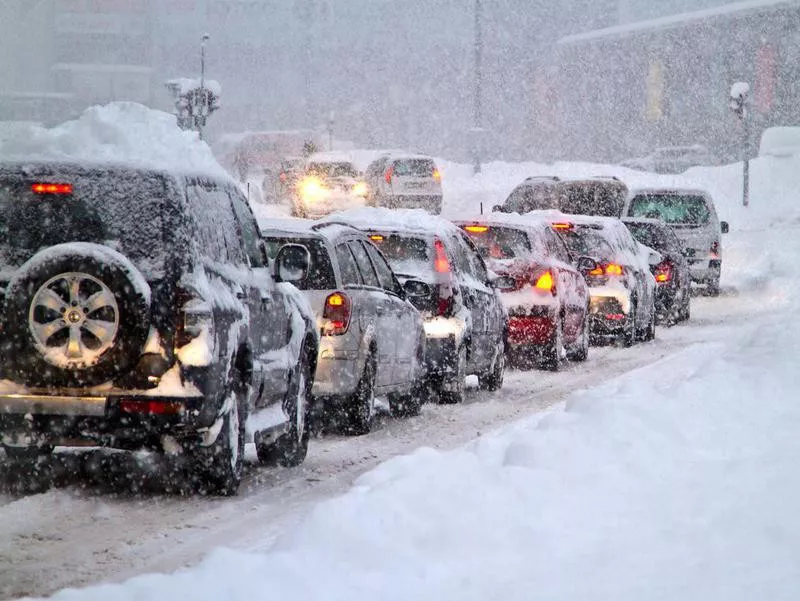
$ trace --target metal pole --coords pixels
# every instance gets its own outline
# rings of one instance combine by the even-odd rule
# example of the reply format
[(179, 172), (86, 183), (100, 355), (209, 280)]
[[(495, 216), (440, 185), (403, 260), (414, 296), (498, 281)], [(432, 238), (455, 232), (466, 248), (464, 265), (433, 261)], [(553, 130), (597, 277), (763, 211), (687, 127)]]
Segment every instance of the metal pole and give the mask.
[(482, 53), (483, 49), (482, 30), (482, 0), (475, 0), (474, 9), (474, 103), (473, 126), (475, 136), (473, 140), (474, 164), (474, 174), (481, 173), (481, 152), (479, 146), (480, 129), (482, 120), (482, 106), (481, 102), (482, 86)]
[(750, 126), (748, 116), (746, 110), (744, 110), (742, 119), (743, 123), (743, 134), (744, 138), (743, 143), (744, 154), (743, 161), (743, 207), (749, 207), (750, 186), (749, 167), (750, 145)]
[(203, 140), (203, 129), (202, 120), (205, 116), (205, 110), (207, 102), (207, 96), (205, 92), (205, 48), (206, 42), (209, 38), (209, 34), (203, 34), (201, 42), (201, 66), (200, 89), (200, 105), (199, 109), (201, 113), (200, 115), (201, 119), (198, 123), (198, 128), (199, 138)]

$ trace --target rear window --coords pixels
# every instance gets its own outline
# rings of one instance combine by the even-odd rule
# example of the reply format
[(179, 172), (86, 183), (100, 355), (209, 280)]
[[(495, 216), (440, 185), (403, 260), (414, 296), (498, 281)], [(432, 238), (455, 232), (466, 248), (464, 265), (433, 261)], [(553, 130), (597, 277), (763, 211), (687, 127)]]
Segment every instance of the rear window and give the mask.
[(505, 208), (511, 212), (525, 213), (535, 210), (558, 209), (558, 200), (556, 188), (552, 183), (540, 183), (538, 184), (523, 184), (517, 187), (510, 195), (505, 202)]
[(346, 162), (333, 162), (331, 163), (310, 163), (307, 168), (307, 172), (322, 177), (334, 178), (339, 177), (350, 177), (354, 178), (358, 176), (358, 172), (352, 163)]
[(601, 230), (584, 226), (576, 226), (571, 229), (564, 229), (557, 230), (573, 257), (588, 256), (602, 260), (612, 260), (615, 254), (610, 243), (604, 237)]
[(435, 165), (433, 161), (429, 159), (402, 159), (394, 162), (393, 167), (393, 175), (397, 176), (426, 177), (432, 177), (435, 169)]
[(560, 200), (560, 210), (565, 213), (571, 214), (614, 217), (621, 217), (626, 193), (624, 186), (594, 182), (567, 184)]
[(325, 245), (321, 240), (298, 237), (294, 237), (264, 236), (268, 257), (273, 260), (282, 246), (289, 244), (299, 244), (308, 249), (310, 256), (309, 274), (305, 281), (296, 285), (302, 290), (329, 290), (337, 288), (332, 264)]
[(399, 274), (417, 274), (421, 269), (430, 270), (432, 263), (432, 259), (430, 247), (428, 240), (424, 238), (394, 234), (371, 233), (369, 238), (380, 250), (394, 271)]
[[(149, 278), (162, 276), (166, 252), (163, 235), (166, 203), (166, 183), (161, 175), (130, 172), (98, 171), (91, 173), (76, 173), (49, 174), (45, 180), (14, 175), (0, 175), (0, 262), (3, 268), (18, 267), (42, 248), (69, 242), (91, 242), (110, 246), (126, 256)], [(33, 192), (33, 185), (42, 181), (72, 185), (72, 194), (42, 194)]]
[(531, 254), (531, 248), (526, 233), (518, 230), (504, 227), (490, 227), (484, 230), (482, 226), (460, 226), (470, 238), (481, 256), (486, 259), (511, 259)]
[(659, 219), (669, 224), (678, 225), (703, 225), (708, 223), (710, 219), (710, 212), (705, 198), (701, 195), (683, 194), (642, 194), (634, 197), (631, 202), (629, 210), (629, 216)]
[(668, 229), (651, 224), (637, 223), (627, 223), (626, 225), (635, 239), (642, 244), (659, 251), (669, 250), (673, 245), (674, 234)]

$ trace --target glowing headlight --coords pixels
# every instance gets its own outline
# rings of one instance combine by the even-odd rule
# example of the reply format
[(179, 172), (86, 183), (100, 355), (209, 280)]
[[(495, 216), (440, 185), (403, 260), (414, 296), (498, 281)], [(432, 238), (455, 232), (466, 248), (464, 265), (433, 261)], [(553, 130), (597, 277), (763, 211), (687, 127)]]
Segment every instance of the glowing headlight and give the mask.
[(327, 197), (328, 191), (319, 179), (315, 177), (308, 177), (299, 182), (299, 190), (302, 200), (306, 202), (317, 202)]
[(356, 182), (352, 188), (352, 194), (356, 196), (362, 196), (360, 197), (366, 196), (368, 192), (368, 188), (366, 182)]

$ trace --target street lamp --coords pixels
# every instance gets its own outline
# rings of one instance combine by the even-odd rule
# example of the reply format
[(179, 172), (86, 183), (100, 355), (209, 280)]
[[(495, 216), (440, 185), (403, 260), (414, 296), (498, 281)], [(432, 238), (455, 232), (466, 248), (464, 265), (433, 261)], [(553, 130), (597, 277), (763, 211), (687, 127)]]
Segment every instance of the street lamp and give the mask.
[(201, 102), (200, 111), (201, 115), (203, 115), (203, 119), (199, 122), (198, 127), (199, 138), (203, 140), (203, 135), (204, 117), (207, 113), (208, 98), (205, 89), (205, 51), (206, 43), (210, 38), (209, 34), (206, 33), (202, 35), (201, 42), (201, 62), (200, 93), (200, 98)]
[(729, 106), (734, 113), (739, 119), (742, 125), (743, 137), (743, 143), (742, 145), (744, 154), (743, 163), (743, 195), (742, 200), (745, 207), (749, 206), (749, 167), (750, 145), (750, 130), (748, 110), (748, 106), (750, 87), (748, 83), (744, 82), (735, 82), (730, 89), (730, 99)]

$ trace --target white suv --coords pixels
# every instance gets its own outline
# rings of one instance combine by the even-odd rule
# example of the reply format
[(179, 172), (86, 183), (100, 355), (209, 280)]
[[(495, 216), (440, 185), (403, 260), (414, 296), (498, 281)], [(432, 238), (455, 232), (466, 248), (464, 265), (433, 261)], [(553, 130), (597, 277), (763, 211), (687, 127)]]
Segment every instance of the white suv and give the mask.
[(422, 208), (433, 214), (441, 214), (442, 204), (442, 188), (440, 171), (432, 158), (424, 155), (413, 155), (387, 154), (373, 161), (367, 168), (365, 176), (368, 189), (368, 205), (392, 208)]

